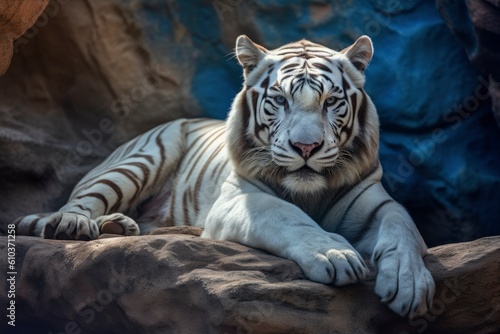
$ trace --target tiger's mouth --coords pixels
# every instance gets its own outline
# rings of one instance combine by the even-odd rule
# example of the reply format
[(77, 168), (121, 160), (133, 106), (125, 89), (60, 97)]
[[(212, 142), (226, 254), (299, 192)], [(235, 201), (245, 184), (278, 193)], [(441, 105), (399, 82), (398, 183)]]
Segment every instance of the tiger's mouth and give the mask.
[(298, 169), (291, 172), (291, 174), (306, 178), (308, 177), (312, 177), (316, 175), (320, 175), (319, 173), (310, 167), (306, 164), (303, 165), (303, 166)]
[(326, 177), (306, 164), (303, 165), (303, 166), (293, 171), (289, 171), (287, 175), (282, 179), (282, 185), (293, 193), (298, 194), (317, 194), (328, 187), (328, 182)]

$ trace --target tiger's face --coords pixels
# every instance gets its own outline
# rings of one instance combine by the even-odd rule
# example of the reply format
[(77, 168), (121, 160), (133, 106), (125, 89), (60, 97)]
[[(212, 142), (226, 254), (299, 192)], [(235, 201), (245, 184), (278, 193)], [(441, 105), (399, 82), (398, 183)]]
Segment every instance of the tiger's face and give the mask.
[[(234, 124), (238, 118), (241, 128), (239, 134), (229, 131), (230, 136), (241, 136), (246, 139), (238, 143), (237, 154), (232, 154), (233, 160), (245, 160), (244, 174), (252, 174), (252, 166), (260, 170), (260, 179), (271, 179), (279, 186), (293, 193), (318, 193), (330, 187), (340, 177), (335, 173), (347, 173), (346, 179), (352, 178), (354, 173), (345, 169), (346, 162), (353, 161), (353, 155), (369, 155), (373, 147), (360, 147), (360, 143), (372, 140), (374, 134), (378, 145), (378, 122), (373, 105), (363, 90), (364, 80), (364, 70), (374, 52), (369, 37), (362, 37), (350, 47), (340, 52), (304, 40), (270, 51), (252, 42), (244, 35), (237, 40), (236, 52), (238, 59), (244, 68), (245, 86), (235, 100), (229, 120), (231, 127), (239, 127)], [(358, 169), (363, 166), (349, 166)], [(374, 112), (369, 112), (370, 106)], [(367, 127), (368, 122), (373, 123)]]

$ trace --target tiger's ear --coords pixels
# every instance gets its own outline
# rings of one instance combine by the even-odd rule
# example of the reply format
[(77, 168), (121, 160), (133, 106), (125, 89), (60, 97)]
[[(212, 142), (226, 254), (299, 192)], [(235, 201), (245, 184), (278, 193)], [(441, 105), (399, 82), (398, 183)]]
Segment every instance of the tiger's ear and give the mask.
[(240, 65), (244, 68), (245, 76), (265, 57), (267, 50), (263, 47), (255, 43), (249, 38), (245, 35), (240, 35), (236, 41), (235, 53)]
[(370, 38), (364, 35), (357, 39), (355, 43), (341, 51), (350, 61), (354, 66), (357, 69), (361, 72), (363, 72), (371, 60), (374, 52), (373, 45)]

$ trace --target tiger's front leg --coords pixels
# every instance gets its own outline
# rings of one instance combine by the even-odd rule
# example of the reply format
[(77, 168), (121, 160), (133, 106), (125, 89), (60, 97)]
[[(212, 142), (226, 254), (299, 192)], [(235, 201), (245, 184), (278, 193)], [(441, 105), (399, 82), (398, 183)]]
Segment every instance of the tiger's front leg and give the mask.
[[(412, 318), (423, 315), (431, 309), (435, 288), (435, 283), (423, 260), (423, 256), (427, 253), (427, 248), (420, 234), (406, 210), (388, 195), (379, 182), (366, 187), (351, 209), (351, 215), (359, 217), (360, 212), (367, 212), (367, 222), (371, 224), (371, 228), (358, 232), (365, 233), (360, 237), (355, 237), (359, 240), (353, 243), (356, 248), (363, 253), (371, 254), (371, 261), (377, 271), (375, 290), (376, 294), (380, 296), (382, 301), (398, 314)], [(351, 220), (348, 214), (347, 221)]]
[(221, 188), (221, 194), (208, 215), (202, 237), (234, 241), (248, 246), (265, 250), (273, 254), (290, 259), (296, 262), (310, 279), (317, 282), (344, 285), (364, 279), (368, 271), (360, 254), (341, 235), (326, 232), (305, 213), (296, 206), (277, 197), (263, 185), (247, 181), (232, 173)]
[[(183, 122), (180, 120), (159, 126), (125, 144), (119, 148), (108, 158), (98, 166), (89, 172), (76, 186), (67, 204), (50, 216), (43, 218), (44, 228), (41, 236), (46, 238), (90, 240), (96, 238), (103, 233), (108, 233), (124, 235), (140, 235), (139, 227), (135, 221), (123, 213), (132, 209), (144, 198), (155, 192), (176, 166), (182, 154), (183, 137), (182, 132)], [(167, 151), (166, 142), (170, 144)]]
[(378, 232), (379, 237), (372, 252), (372, 262), (377, 268), (375, 291), (390, 308), (401, 315), (413, 317), (421, 316), (431, 310), (435, 287), (434, 281), (423, 260), (423, 256), (427, 253), (427, 249), (418, 231), (404, 208), (394, 202), (382, 211), (379, 216), (380, 224)]

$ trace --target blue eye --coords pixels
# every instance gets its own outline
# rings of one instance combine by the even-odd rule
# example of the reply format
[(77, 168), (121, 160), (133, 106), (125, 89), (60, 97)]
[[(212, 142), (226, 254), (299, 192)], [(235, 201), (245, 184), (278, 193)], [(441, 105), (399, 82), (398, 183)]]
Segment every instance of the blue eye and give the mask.
[(333, 105), (336, 101), (337, 99), (334, 97), (330, 97), (326, 99), (325, 102), (326, 105), (329, 106)]
[(274, 97), (275, 102), (280, 105), (285, 105), (287, 101), (285, 97), (281, 95), (279, 95)]

